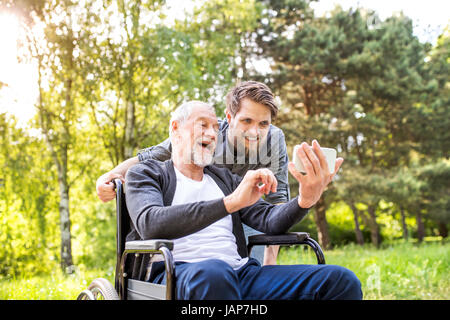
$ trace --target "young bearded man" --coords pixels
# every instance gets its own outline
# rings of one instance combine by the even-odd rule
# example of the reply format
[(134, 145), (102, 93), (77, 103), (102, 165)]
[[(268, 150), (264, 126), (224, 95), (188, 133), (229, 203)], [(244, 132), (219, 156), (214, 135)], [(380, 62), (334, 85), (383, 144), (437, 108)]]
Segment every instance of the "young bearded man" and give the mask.
[[(266, 168), (247, 171), (243, 178), (227, 169), (212, 165), (218, 137), (219, 126), (213, 108), (205, 103), (194, 101), (183, 104), (174, 111), (170, 123), (170, 134), (172, 145), (172, 158), (164, 162), (148, 159), (130, 168), (126, 176), (126, 201), (132, 224), (131, 230), (126, 241), (162, 238), (174, 240), (173, 256), (175, 263), (176, 299), (216, 299), (220, 300), (237, 299), (362, 299), (360, 282), (353, 272), (343, 267), (330, 265), (287, 265), (261, 266), (257, 260), (248, 256), (245, 243), (242, 222), (257, 230), (270, 234), (280, 234), (285, 232), (294, 224), (301, 220), (318, 200), (339, 169), (344, 159), (338, 157), (333, 173), (329, 171), (325, 157), (317, 141), (313, 141), (312, 148), (304, 142), (297, 152), (306, 170), (305, 176), (296, 171), (293, 163), (289, 163), (289, 170), (299, 183), (299, 196), (283, 204), (275, 205), (260, 198), (277, 190), (278, 183), (272, 171)], [(150, 276), (150, 282), (165, 283), (165, 273), (161, 263), (156, 262)]]
[[(216, 166), (227, 168), (233, 173), (244, 176), (247, 171), (262, 168), (268, 168), (273, 172), (277, 180), (277, 189), (265, 196), (265, 200), (273, 204), (286, 203), (290, 198), (288, 180), (288, 158), (283, 131), (270, 123), (277, 116), (278, 108), (271, 90), (263, 83), (252, 81), (247, 81), (239, 84), (230, 90), (226, 97), (226, 120), (219, 120), (218, 139), (213, 161)], [(111, 171), (101, 176), (97, 181), (97, 192), (100, 199), (105, 202), (114, 199), (115, 193), (113, 185), (111, 181), (116, 178), (123, 178), (130, 166), (149, 159), (164, 161), (170, 159), (172, 155), (171, 139), (169, 138), (160, 144), (140, 151), (137, 157), (126, 160)], [(252, 250), (252, 254), (261, 264), (268, 265), (275, 264), (279, 246), (262, 247), (258, 246)], [(244, 231), (246, 238), (251, 235), (260, 233), (244, 224)]]

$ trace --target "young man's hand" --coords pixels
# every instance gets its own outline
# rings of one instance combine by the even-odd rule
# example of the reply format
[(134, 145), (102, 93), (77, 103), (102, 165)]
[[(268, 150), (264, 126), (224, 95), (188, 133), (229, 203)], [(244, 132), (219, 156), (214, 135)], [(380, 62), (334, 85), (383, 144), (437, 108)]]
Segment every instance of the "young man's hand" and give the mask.
[(128, 169), (132, 166), (140, 162), (137, 156), (128, 159), (124, 161), (112, 170), (99, 177), (96, 183), (96, 188), (97, 194), (100, 200), (104, 202), (107, 202), (114, 199), (116, 195), (113, 180), (119, 178), (124, 184), (125, 182), (124, 176), (125, 177)]
[(335, 164), (334, 172), (330, 173), (325, 155), (323, 153), (318, 142), (315, 139), (312, 144), (312, 148), (305, 142), (302, 143), (298, 149), (298, 155), (304, 166), (306, 174), (304, 175), (297, 171), (293, 162), (288, 163), (288, 168), (291, 173), (299, 183), (299, 195), (298, 202), (300, 207), (305, 208), (309, 208), (315, 205), (328, 185), (332, 180), (338, 171), (344, 160), (343, 158), (337, 158)]
[(120, 179), (124, 184), (125, 180), (122, 175), (111, 172), (109, 172), (99, 177), (96, 183), (96, 189), (98, 197), (102, 202), (107, 202), (114, 199), (116, 195), (114, 183), (112, 181), (117, 178)]
[(259, 169), (255, 170), (251, 170), (247, 171), (242, 181), (232, 194), (224, 198), (224, 201), (226, 209), (230, 214), (243, 208), (254, 204), (261, 198), (263, 194), (267, 194), (270, 192), (276, 192), (277, 188), (277, 181), (273, 173), (268, 169)]

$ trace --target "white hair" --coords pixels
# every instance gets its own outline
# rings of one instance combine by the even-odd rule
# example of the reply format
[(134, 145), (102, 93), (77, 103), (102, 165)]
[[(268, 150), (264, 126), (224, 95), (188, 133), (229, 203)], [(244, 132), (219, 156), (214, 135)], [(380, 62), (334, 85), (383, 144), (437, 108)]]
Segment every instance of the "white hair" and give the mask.
[(171, 114), (171, 116), (169, 124), (169, 137), (173, 136), (172, 135), (172, 122), (174, 121), (178, 121), (180, 125), (181, 124), (185, 122), (189, 117), (196, 106), (201, 106), (209, 108), (215, 113), (215, 112), (214, 108), (210, 105), (204, 102), (196, 100), (185, 102), (184, 102), (174, 110)]

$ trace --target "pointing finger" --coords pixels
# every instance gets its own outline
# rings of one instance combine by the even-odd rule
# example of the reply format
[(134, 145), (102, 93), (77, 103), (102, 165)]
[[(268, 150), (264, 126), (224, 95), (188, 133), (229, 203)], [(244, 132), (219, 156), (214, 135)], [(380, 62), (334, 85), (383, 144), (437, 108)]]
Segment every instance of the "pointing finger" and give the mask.
[(270, 169), (266, 169), (267, 174), (268, 178), (269, 185), (268, 192), (276, 192), (277, 186), (277, 180), (275, 176), (271, 170)]

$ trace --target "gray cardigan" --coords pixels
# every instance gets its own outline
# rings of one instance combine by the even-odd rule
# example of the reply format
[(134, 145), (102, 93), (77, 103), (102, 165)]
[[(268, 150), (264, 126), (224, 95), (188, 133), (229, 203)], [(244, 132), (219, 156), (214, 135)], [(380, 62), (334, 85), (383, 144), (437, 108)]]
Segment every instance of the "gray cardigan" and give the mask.
[[(131, 230), (127, 237), (127, 241), (134, 240), (159, 239), (176, 239), (196, 232), (228, 215), (222, 198), (214, 200), (175, 205), (171, 205), (176, 188), (176, 176), (172, 159), (162, 162), (149, 159), (132, 167), (127, 171), (125, 188), (126, 192), (126, 201), (131, 220)], [(239, 255), (244, 258), (248, 256), (244, 234), (242, 226), (242, 222), (255, 229), (268, 234), (283, 234), (293, 225), (298, 222), (307, 214), (308, 210), (298, 206), (297, 197), (284, 204), (274, 205), (261, 199), (253, 205), (232, 213), (233, 229), (237, 244)], [(210, 175), (226, 196), (232, 193), (238, 186), (242, 178), (226, 169), (213, 166), (204, 167), (204, 173)]]

